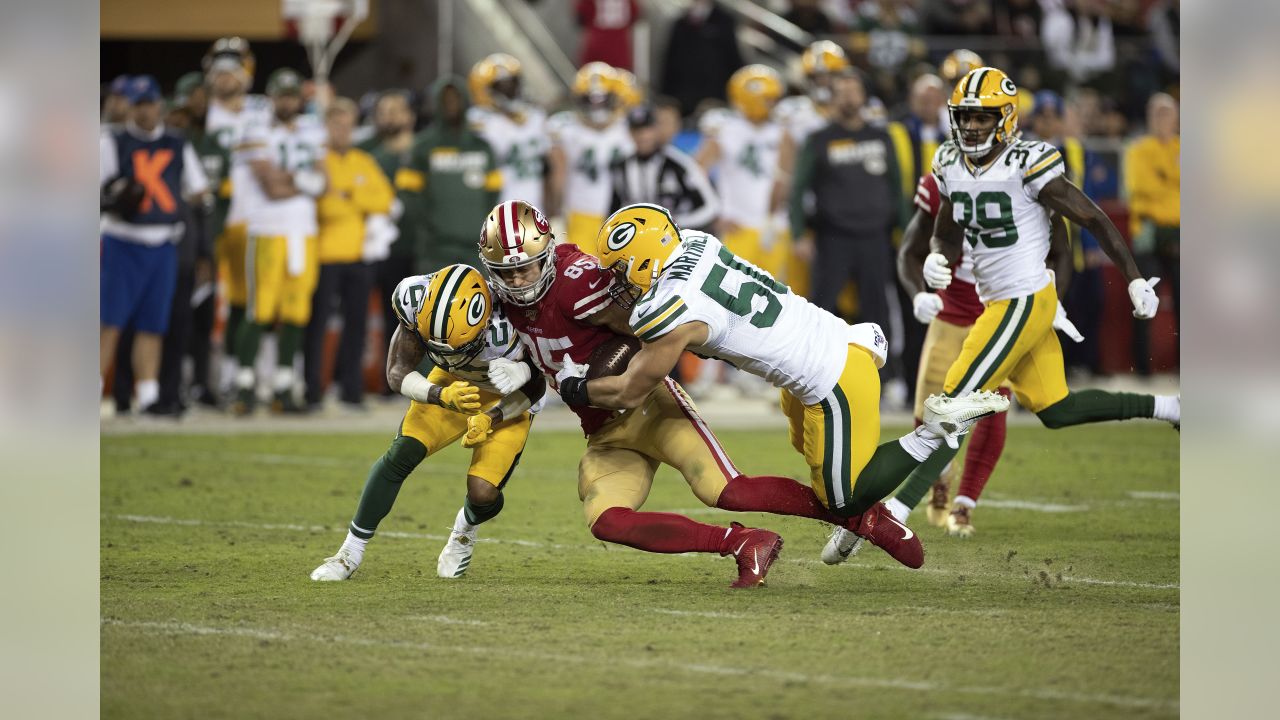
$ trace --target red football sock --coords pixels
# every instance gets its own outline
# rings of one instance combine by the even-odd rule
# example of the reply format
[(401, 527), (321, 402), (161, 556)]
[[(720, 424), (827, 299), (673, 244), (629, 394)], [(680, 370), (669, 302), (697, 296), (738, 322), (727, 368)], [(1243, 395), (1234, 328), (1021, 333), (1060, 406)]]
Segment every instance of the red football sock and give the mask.
[(726, 540), (732, 531), (728, 528), (700, 523), (681, 515), (661, 512), (639, 512), (623, 507), (612, 507), (601, 514), (591, 528), (592, 533), (597, 539), (657, 553), (709, 552), (723, 553)]
[(717, 508), (740, 512), (764, 512), (810, 518), (843, 525), (846, 519), (835, 515), (824, 506), (811, 488), (789, 478), (772, 476), (751, 476), (739, 475), (729, 482), (717, 500)]
[[(967, 497), (975, 501), (979, 498), (1001, 455), (1006, 439), (1007, 413), (997, 413), (978, 422), (972, 431), (965, 457), (963, 475), (957, 495)], [(998, 392), (1006, 397), (1010, 397), (1010, 390), (999, 387)]]

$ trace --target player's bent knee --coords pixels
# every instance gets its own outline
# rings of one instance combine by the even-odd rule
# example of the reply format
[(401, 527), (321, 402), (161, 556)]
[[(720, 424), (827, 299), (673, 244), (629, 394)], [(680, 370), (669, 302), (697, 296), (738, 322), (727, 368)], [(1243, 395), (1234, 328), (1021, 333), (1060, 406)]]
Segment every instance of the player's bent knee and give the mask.
[(592, 535), (597, 539), (608, 542), (618, 542), (624, 529), (619, 524), (620, 519), (633, 512), (632, 509), (619, 506), (603, 508), (591, 523), (590, 528)]
[(407, 476), (414, 469), (427, 457), (428, 452), (426, 446), (418, 440), (408, 436), (400, 435), (395, 438), (384, 456), (384, 461), (396, 470)]
[(468, 475), (467, 481), (468, 485), (467, 497), (473, 504), (488, 505), (495, 503), (501, 496), (500, 490), (495, 486), (482, 478), (472, 475)]
[(1065, 398), (1037, 412), (1037, 416), (1045, 427), (1051, 429), (1059, 429), (1068, 426), (1073, 406), (1073, 395), (1069, 395)]

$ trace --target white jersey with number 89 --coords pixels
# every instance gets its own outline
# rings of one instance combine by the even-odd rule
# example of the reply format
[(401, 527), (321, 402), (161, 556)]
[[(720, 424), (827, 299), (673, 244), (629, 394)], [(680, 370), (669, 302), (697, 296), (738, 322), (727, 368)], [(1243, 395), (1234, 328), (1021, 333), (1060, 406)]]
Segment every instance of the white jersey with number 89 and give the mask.
[(690, 349), (702, 355), (718, 358), (769, 381), (808, 405), (820, 402), (835, 386), (846, 364), (849, 343), (866, 346), (882, 365), (887, 346), (883, 333), (871, 324), (853, 326), (795, 294), (763, 270), (732, 255), (716, 237), (701, 232), (682, 231), (682, 251), (668, 263), (650, 290), (637, 301), (629, 322), (640, 340), (651, 343), (683, 324), (698, 321), (709, 326), (707, 343)]
[(959, 150), (951, 140), (939, 147), (932, 164), (941, 196), (951, 201), (953, 217), (964, 232), (965, 253), (971, 257), (979, 296), (984, 303), (1034, 294), (1052, 280), (1045, 263), (1050, 247), (1050, 212), (1038, 202), (1038, 195), (1045, 185), (1065, 172), (1062, 156), (1054, 146), (1041, 142), (1018, 141), (1009, 145), (987, 166), (978, 170)]

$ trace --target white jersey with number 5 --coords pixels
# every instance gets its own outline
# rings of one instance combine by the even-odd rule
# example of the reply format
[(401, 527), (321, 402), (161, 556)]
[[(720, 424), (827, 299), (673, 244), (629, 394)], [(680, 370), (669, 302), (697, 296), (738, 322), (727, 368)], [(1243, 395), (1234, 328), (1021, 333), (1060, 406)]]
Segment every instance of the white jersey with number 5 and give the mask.
[(683, 230), (681, 252), (668, 264), (650, 290), (638, 300), (629, 321), (639, 340), (653, 342), (681, 325), (697, 321), (708, 325), (709, 336), (704, 346), (689, 348), (700, 354), (717, 358), (769, 381), (808, 405), (820, 402), (835, 386), (845, 366), (850, 342), (868, 347), (881, 365), (888, 346), (882, 333), (870, 324), (853, 326), (795, 294), (764, 271), (732, 255), (714, 235)]
[[(500, 304), (495, 304), (485, 336), (486, 344), (482, 351), (470, 361), (458, 367), (449, 368), (447, 372), (488, 392), (499, 394), (488, 378), (489, 362), (502, 357), (516, 362), (524, 358), (524, 350), (514, 329), (506, 318)], [(393, 309), (402, 326), (401, 332), (409, 332), (418, 338), (417, 323), (433, 274), (405, 277), (396, 287), (391, 298)]]
[(975, 168), (951, 140), (939, 147), (932, 164), (941, 196), (951, 202), (954, 220), (964, 231), (965, 251), (972, 259), (979, 297), (984, 303), (1034, 294), (1052, 280), (1045, 263), (1050, 247), (1050, 212), (1038, 202), (1038, 195), (1047, 183), (1064, 174), (1065, 168), (1061, 153), (1051, 145), (1042, 142), (1018, 141), (1009, 145), (985, 168)]

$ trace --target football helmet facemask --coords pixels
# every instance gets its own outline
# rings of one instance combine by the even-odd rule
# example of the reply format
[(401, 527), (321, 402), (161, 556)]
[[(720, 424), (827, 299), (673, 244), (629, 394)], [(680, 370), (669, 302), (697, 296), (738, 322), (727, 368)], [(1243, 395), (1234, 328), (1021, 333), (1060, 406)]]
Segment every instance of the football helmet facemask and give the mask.
[(647, 292), (679, 249), (681, 240), (679, 228), (667, 209), (657, 205), (641, 203), (623, 207), (609, 217), (597, 236), (595, 254), (600, 260), (600, 264), (615, 276), (610, 291), (613, 301), (625, 310), (631, 308), (640, 296)]
[[(952, 139), (964, 154), (973, 159), (981, 158), (998, 145), (1014, 141), (1018, 135), (1018, 91), (1016, 86), (1004, 72), (992, 67), (981, 67), (971, 70), (958, 81), (948, 102)], [(994, 115), (995, 124), (984, 136), (974, 131), (966, 131), (961, 119), (967, 119), (971, 113), (982, 113)]]
[(610, 122), (615, 116), (620, 105), (620, 80), (615, 69), (606, 63), (596, 61), (584, 65), (576, 74), (572, 87), (572, 92), (581, 114), (591, 124), (602, 126)]
[(822, 105), (830, 103), (832, 97), (830, 85), (830, 76), (844, 71), (852, 67), (844, 50), (837, 43), (827, 40), (813, 42), (802, 54), (801, 63), (804, 76), (808, 84), (808, 93), (815, 103)]
[(776, 71), (766, 65), (755, 64), (742, 67), (732, 75), (728, 83), (727, 92), (731, 105), (751, 122), (758, 123), (768, 119), (774, 106), (783, 93), (783, 84), (781, 78)]
[[(494, 290), (501, 298), (518, 306), (530, 306), (536, 304), (546, 294), (555, 278), (555, 239), (548, 221), (541, 211), (527, 202), (515, 200), (501, 203), (493, 208), (483, 224), (479, 239), (479, 254), (493, 283)], [(530, 279), (524, 277), (531, 269), (537, 276)]]
[(522, 65), (514, 56), (503, 53), (494, 53), (479, 61), (472, 69), (468, 77), (468, 88), (476, 105), (484, 107), (492, 107), (504, 111), (510, 110), (521, 96)]
[(487, 283), (479, 271), (468, 265), (454, 263), (434, 273), (428, 287), (421, 311), (417, 313), (416, 331), (426, 346), (428, 357), (439, 367), (448, 370), (466, 365), (481, 353), (485, 345), (485, 335), (492, 313), (492, 300)]

